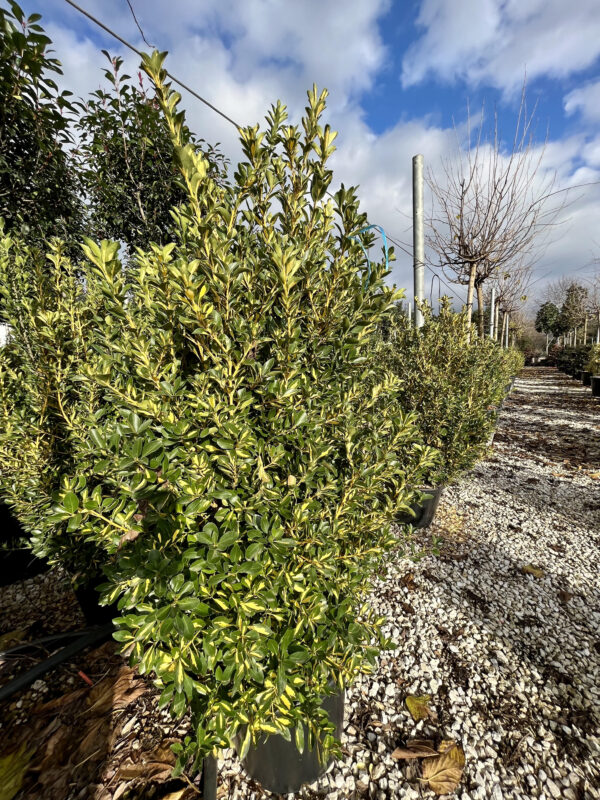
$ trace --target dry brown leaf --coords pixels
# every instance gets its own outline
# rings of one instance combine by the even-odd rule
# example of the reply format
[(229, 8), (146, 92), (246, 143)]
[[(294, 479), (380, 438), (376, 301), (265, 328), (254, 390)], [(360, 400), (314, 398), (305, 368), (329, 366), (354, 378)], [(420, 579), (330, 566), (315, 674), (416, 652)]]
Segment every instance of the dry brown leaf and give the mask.
[(117, 549), (120, 549), (125, 543), (133, 541), (138, 538), (141, 532), (135, 530), (131, 529), (121, 536), (119, 540), (119, 544)]
[(135, 672), (131, 668), (123, 666), (117, 674), (104, 679), (93, 688), (89, 693), (88, 701), (91, 709), (98, 713), (104, 713), (110, 710), (122, 710), (145, 692), (147, 688), (143, 682), (135, 678)]
[(459, 767), (464, 768), (465, 764), (465, 758), (463, 750), (458, 746), (454, 740), (442, 740), (439, 745), (438, 752), (440, 755), (446, 752), (453, 751), (452, 755)]
[(395, 760), (406, 759), (425, 758), (439, 755), (436, 751), (432, 740), (409, 740), (404, 748), (398, 747), (391, 754)]
[(87, 687), (84, 687), (49, 701), (39, 706), (34, 709), (35, 713), (41, 713), (63, 707), (70, 704), (89, 691)]
[(423, 780), (427, 782), (429, 786), (435, 794), (440, 795), (449, 794), (455, 791), (459, 784), (462, 777), (464, 762), (464, 754), (461, 748), (454, 746), (445, 751), (435, 758), (428, 758), (423, 763)]
[(574, 594), (567, 591), (568, 590), (564, 590), (560, 589), (558, 593), (559, 600), (564, 603), (566, 603), (570, 601), (574, 596)]
[(145, 782), (152, 781), (162, 782), (170, 779), (175, 761), (175, 756), (169, 745), (175, 740), (167, 739), (160, 744), (155, 750), (148, 754), (144, 754), (139, 761), (133, 762), (131, 759), (121, 765), (118, 772), (118, 778), (121, 780), (130, 780), (143, 778)]
[(536, 578), (540, 578), (544, 577), (544, 573), (543, 569), (532, 564), (528, 564), (521, 568), (521, 572), (525, 574), (529, 574)]
[(162, 800), (181, 800), (188, 791), (188, 787), (183, 787), (185, 788), (170, 793), (162, 798)]
[(117, 800), (132, 786), (132, 782), (127, 781), (126, 782), (120, 783), (112, 796), (112, 800)]
[(414, 721), (417, 722), (424, 719), (428, 719), (432, 714), (427, 704), (431, 701), (431, 695), (426, 695), (420, 696), (408, 695), (405, 700), (406, 705)]

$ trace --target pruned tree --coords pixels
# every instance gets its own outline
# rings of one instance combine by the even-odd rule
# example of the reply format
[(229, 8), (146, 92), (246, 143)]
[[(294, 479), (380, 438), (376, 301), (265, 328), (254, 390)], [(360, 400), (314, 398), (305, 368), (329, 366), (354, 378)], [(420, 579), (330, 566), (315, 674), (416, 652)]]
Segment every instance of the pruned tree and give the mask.
[(52, 42), (39, 24), (40, 14), (26, 15), (14, 0), (9, 0), (7, 8), (0, 8), (0, 215), (4, 220), (6, 230), (23, 232), (35, 243), (51, 235), (67, 236), (72, 240), (81, 229), (82, 207), (77, 191), (75, 172), (67, 147), (74, 141), (68, 124), (73, 111), (68, 92), (59, 90), (56, 81), (61, 74), (60, 62), (50, 55)]
[(576, 282), (571, 282), (567, 287), (564, 301), (561, 308), (560, 314), (560, 318), (564, 332), (573, 332), (573, 343), (577, 344), (577, 329), (585, 325), (588, 315), (588, 292), (587, 288)]
[[(79, 112), (76, 124), (79, 142), (75, 155), (82, 192), (87, 200), (88, 229), (98, 239), (107, 238), (122, 242), (130, 252), (150, 240), (162, 245), (169, 240), (173, 226), (172, 209), (181, 205), (187, 195), (182, 185), (169, 132), (152, 89), (147, 88), (140, 71), (137, 84), (123, 70), (123, 60), (103, 52), (109, 63), (104, 73), (108, 88), (98, 88), (85, 100), (75, 104)], [(217, 148), (195, 137), (185, 125), (181, 132), (185, 142), (190, 144), (207, 159), (210, 177), (222, 183), (226, 179), (227, 161)]]
[(546, 354), (548, 353), (550, 337), (558, 335), (560, 327), (560, 309), (553, 303), (547, 300), (538, 310), (535, 319), (535, 330), (546, 335)]
[(443, 160), (441, 173), (438, 177), (430, 170), (427, 177), (434, 203), (429, 222), (428, 244), (434, 255), (433, 265), (439, 268), (453, 281), (467, 286), (467, 316), (471, 321), (474, 294), (477, 293), (479, 308), (479, 334), (483, 336), (483, 286), (491, 277), (511, 272), (514, 266), (531, 268), (540, 256), (545, 233), (556, 223), (557, 216), (564, 203), (552, 202), (555, 192), (555, 175), (543, 175), (542, 166), (545, 147), (536, 148), (533, 137), (533, 115), (527, 115), (524, 89), (511, 148), (507, 150), (502, 145), (496, 114), (491, 140), (485, 141), (483, 135), (483, 111), (474, 145), (469, 121), (468, 146), (466, 152), (459, 149), (458, 158)]
[[(518, 311), (527, 302), (529, 287), (532, 277), (532, 267), (526, 262), (515, 265), (508, 271), (497, 271), (489, 276), (489, 283), (494, 285), (496, 299), (494, 328), (497, 332), (499, 340), (503, 341), (508, 317)], [(483, 307), (483, 300), (480, 300), (480, 307)], [(480, 327), (480, 336), (483, 333)]]

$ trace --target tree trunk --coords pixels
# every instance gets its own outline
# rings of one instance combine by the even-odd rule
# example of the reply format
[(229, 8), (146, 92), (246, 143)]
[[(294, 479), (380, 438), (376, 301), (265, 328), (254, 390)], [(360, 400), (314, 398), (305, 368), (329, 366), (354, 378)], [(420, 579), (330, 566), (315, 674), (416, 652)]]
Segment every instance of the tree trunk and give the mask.
[(481, 339), (485, 338), (484, 337), (484, 309), (483, 286), (482, 282), (478, 282), (476, 286), (478, 305), (478, 334)]
[(584, 319), (583, 343), (585, 346), (587, 343), (587, 335), (588, 321), (587, 314)]
[(549, 350), (549, 335), (550, 334), (546, 333), (546, 356), (548, 356)]
[[(474, 291), (476, 272), (476, 264), (472, 264), (470, 269), (467, 298), (466, 308), (467, 316), (467, 323), (470, 327), (472, 321), (473, 303)], [(469, 342), (470, 340), (470, 329), (469, 331)]]
[(494, 332), (493, 337), (496, 342), (498, 339), (499, 315), (500, 313), (499, 303), (496, 303), (495, 312), (494, 328)]

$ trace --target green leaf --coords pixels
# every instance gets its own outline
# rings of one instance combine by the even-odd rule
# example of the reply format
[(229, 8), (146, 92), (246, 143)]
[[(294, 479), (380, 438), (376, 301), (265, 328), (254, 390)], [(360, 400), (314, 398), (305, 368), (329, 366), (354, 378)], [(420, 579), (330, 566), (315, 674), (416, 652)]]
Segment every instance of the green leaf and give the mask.
[(75, 513), (79, 507), (79, 500), (77, 496), (72, 492), (67, 492), (64, 496), (62, 502), (63, 505), (66, 510), (71, 513)]

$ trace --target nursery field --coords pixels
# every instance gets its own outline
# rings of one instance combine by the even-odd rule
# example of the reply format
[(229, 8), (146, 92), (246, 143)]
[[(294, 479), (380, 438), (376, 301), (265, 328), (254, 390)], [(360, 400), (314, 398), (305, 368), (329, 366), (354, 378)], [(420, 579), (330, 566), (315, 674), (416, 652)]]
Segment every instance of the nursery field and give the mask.
[[(379, 655), (374, 675), (358, 679), (347, 693), (342, 755), (319, 781), (294, 796), (338, 800), (433, 797), (447, 790), (459, 798), (584, 800), (600, 797), (600, 598), (597, 569), (600, 546), (600, 403), (581, 385), (550, 368), (525, 369), (503, 408), (491, 455), (444, 492), (436, 520), (417, 542), (426, 550), (439, 538), (439, 555), (430, 554), (415, 562), (389, 555), (386, 574), (376, 577), (370, 603), (386, 618), (384, 631), (398, 647)], [(5, 777), (0, 796), (18, 800), (135, 799), (191, 800), (202, 796), (198, 779), (170, 777), (175, 755), (168, 748), (190, 728), (188, 718), (175, 722), (157, 707), (159, 693), (124, 663), (111, 642), (66, 663), (0, 707), (0, 769)], [(0, 649), (84, 624), (67, 579), (56, 570), (0, 589)], [(237, 759), (227, 752), (219, 763), (218, 796), (241, 800), (274, 797), (246, 779)], [(28, 655), (3, 659), (0, 669), (1, 684), (37, 659)], [(463, 749), (466, 761), (444, 766), (438, 753), (450, 739)], [(10, 791), (23, 780), (17, 795)]]

